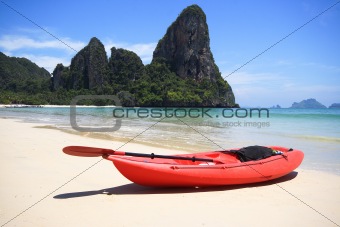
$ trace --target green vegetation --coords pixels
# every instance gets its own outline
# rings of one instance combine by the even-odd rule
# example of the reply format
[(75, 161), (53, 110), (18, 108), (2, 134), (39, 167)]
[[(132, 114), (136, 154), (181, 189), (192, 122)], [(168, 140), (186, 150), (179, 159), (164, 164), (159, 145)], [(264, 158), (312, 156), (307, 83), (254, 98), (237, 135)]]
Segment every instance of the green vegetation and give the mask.
[(38, 66), (27, 59), (23, 58), (8, 57), (0, 52), (0, 90), (5, 91), (7, 90), (15, 92), (24, 92), (28, 94), (33, 94), (40, 93), (49, 89), (50, 83), (49, 83), (51, 75), (47, 70), (38, 67)]
[[(170, 71), (168, 66), (163, 62), (157, 61), (145, 66), (142, 63), (139, 57), (133, 52), (121, 49), (112, 48), (112, 55), (109, 61), (109, 67), (110, 69), (105, 77), (109, 78), (109, 81), (105, 81), (101, 86), (97, 86), (91, 89), (83, 88), (77, 80), (78, 87), (73, 85), (70, 67), (66, 67), (61, 64), (57, 64), (53, 74), (59, 73), (59, 75), (51, 78), (48, 72), (26, 59), (10, 58), (1, 53), (0, 78), (1, 83), (0, 103), (5, 104), (25, 104), (38, 105), (42, 104), (63, 105), (69, 105), (72, 99), (78, 95), (118, 95), (123, 105), (128, 106), (176, 106), (180, 107), (199, 106), (203, 106), (216, 96), (219, 91), (219, 87), (226, 87), (226, 82), (222, 80), (216, 83), (212, 83), (206, 79), (199, 83), (189, 78), (183, 79), (179, 77), (173, 72)], [(113, 103), (109, 100), (85, 100), (78, 104), (91, 105), (110, 105)], [(73, 69), (73, 77), (82, 78), (81, 73)], [(21, 62), (25, 62), (25, 67), (21, 67)]]
[(44, 99), (46, 92), (50, 91), (51, 82), (51, 77), (50, 73), (46, 70), (38, 66), (27, 59), (23, 58), (8, 57), (0, 52), (0, 103), (7, 104), (14, 103), (37, 104), (45, 104), (46, 102)]
[(134, 52), (122, 49), (117, 49), (113, 47), (111, 50), (111, 56), (108, 64), (110, 75), (109, 74), (110, 80), (110, 84), (112, 84), (115, 91), (130, 91), (132, 88), (135, 81), (139, 79), (142, 75), (144, 71), (144, 66), (140, 58)]
[[(68, 105), (76, 95), (117, 95), (123, 106), (188, 107), (222, 107), (229, 106), (236, 107), (234, 95), (228, 83), (222, 78), (218, 68), (214, 62), (209, 46), (209, 34), (205, 14), (199, 6), (193, 5), (184, 9), (176, 21), (169, 27), (167, 32), (156, 48), (151, 64), (144, 66), (139, 56), (128, 50), (112, 48), (110, 57), (108, 60), (104, 46), (97, 37), (92, 38), (89, 43), (72, 58), (70, 66), (58, 64), (52, 73), (53, 77), (44, 69), (24, 58), (12, 58), (0, 53), (0, 103), (9, 104), (32, 104), (36, 105), (43, 104)], [(112, 105), (112, 101), (100, 99), (96, 100), (83, 100), (77, 104), (94, 105)]]
[(204, 21), (206, 21), (206, 16), (202, 9), (198, 6), (198, 5), (194, 4), (190, 6), (189, 6), (182, 11), (181, 15), (186, 16), (188, 15), (193, 16), (191, 15), (195, 16), (198, 16), (202, 18), (203, 18)]

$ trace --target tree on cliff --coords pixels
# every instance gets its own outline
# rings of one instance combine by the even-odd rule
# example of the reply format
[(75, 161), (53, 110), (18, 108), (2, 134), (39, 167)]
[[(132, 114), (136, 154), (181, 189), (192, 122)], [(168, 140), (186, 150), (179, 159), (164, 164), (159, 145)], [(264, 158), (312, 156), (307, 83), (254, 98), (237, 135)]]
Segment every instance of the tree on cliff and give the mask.
[[(33, 88), (44, 92), (44, 103), (57, 104), (69, 104), (73, 96), (81, 94), (98, 94), (117, 95), (126, 100), (130, 100), (128, 105), (145, 106), (173, 106), (184, 107), (188, 106), (213, 107), (236, 107), (234, 94), (229, 84), (223, 79), (215, 62), (210, 47), (210, 42), (208, 26), (206, 22), (206, 16), (201, 8), (195, 4), (183, 10), (176, 20), (170, 25), (164, 36), (159, 42), (153, 54), (153, 61), (148, 65), (144, 66), (139, 56), (128, 50), (112, 48), (110, 57), (108, 60), (104, 46), (98, 38), (93, 37), (88, 44), (73, 57), (69, 66), (58, 64), (52, 73), (53, 78), (49, 78), (48, 72), (46, 82), (38, 84), (34, 83), (29, 86), (21, 86), (22, 80), (11, 79), (8, 75), (13, 73), (16, 78), (21, 78), (21, 73), (16, 73), (23, 64), (19, 67), (12, 67), (10, 63), (0, 69), (0, 80), (5, 82), (1, 85), (5, 90), (22, 89), (26, 92)], [(43, 69), (38, 68), (30, 71), (44, 74)], [(12, 72), (6, 72), (7, 68), (11, 68)], [(123, 97), (130, 92), (129, 97)], [(27, 66), (32, 67), (29, 63)]]

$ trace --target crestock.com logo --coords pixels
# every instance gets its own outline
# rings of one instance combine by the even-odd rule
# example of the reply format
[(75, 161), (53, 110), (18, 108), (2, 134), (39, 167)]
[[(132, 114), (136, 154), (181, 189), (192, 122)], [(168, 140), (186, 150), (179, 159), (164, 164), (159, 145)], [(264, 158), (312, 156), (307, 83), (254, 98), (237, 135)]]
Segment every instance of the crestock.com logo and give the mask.
[(216, 109), (208, 108), (170, 108), (166, 107), (164, 108), (115, 108), (113, 111), (113, 117), (117, 119), (128, 118), (133, 116), (139, 118), (187, 118), (226, 118), (224, 119), (233, 118), (251, 118), (256, 117), (261, 118), (265, 114), (266, 117), (269, 118), (269, 109), (263, 108), (250, 108), (252, 109), (239, 108), (235, 109), (231, 108), (214, 108)]
[(78, 125), (77, 120), (77, 105), (80, 101), (93, 100), (108, 100), (112, 101), (112, 105), (117, 106), (121, 106), (121, 104), (120, 100), (117, 96), (113, 95), (79, 95), (72, 99), (70, 106), (70, 123), (73, 129), (82, 132), (111, 132), (119, 130), (121, 126), (122, 120), (120, 119), (114, 119), (113, 126), (114, 127), (82, 127)]
[[(113, 95), (78, 95), (71, 101), (70, 110), (70, 122), (73, 129), (82, 132), (111, 132), (119, 130), (122, 124), (122, 119), (126, 119), (131, 118), (138, 119), (155, 118), (159, 119), (164, 118), (183, 118), (202, 119), (202, 124), (205, 124), (204, 120), (213, 118), (215, 119), (240, 119), (236, 122), (225, 122), (218, 120), (216, 120), (215, 124), (220, 124), (230, 126), (232, 123), (232, 126), (237, 127), (234, 125), (247, 127), (256, 125), (258, 128), (258, 123), (265, 123), (266, 128), (269, 124), (269, 122), (249, 122), (243, 121), (243, 125), (239, 120), (247, 118), (260, 118), (264, 117), (269, 118), (269, 109), (265, 108), (252, 108), (248, 109), (244, 108), (239, 108), (235, 109), (231, 108), (171, 108), (167, 107), (147, 108), (139, 107), (141, 108), (129, 107), (121, 107), (121, 101), (126, 102), (125, 98)], [(77, 105), (79, 102), (90, 101), (88, 100), (104, 101), (103, 100), (110, 101), (113, 109), (110, 113), (110, 118), (112, 118), (113, 127), (96, 126), (86, 127), (78, 125), (77, 116), (81, 117), (77, 112)], [(86, 121), (92, 121), (90, 117)], [(130, 105), (134, 103), (131, 101)], [(191, 122), (197, 124), (197, 122)]]

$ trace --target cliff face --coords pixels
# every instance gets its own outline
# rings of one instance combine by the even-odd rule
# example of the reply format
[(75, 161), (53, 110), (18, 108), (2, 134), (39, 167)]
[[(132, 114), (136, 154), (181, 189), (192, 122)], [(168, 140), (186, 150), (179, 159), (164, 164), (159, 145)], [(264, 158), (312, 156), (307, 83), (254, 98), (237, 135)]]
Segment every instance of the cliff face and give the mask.
[(168, 29), (164, 37), (159, 42), (153, 54), (153, 62), (163, 58), (170, 66), (172, 71), (175, 71), (180, 77), (185, 78), (189, 77), (199, 81), (205, 78), (215, 80), (218, 73), (215, 67), (214, 61), (210, 49), (210, 45), (208, 29), (204, 12), (197, 5), (193, 5), (183, 10), (183, 11), (172, 25)]
[[(109, 61), (104, 46), (95, 36), (89, 43), (72, 58), (70, 66), (66, 67), (59, 63), (53, 71), (53, 78), (50, 78), (50, 74), (44, 69), (37, 66), (27, 59), (9, 58), (0, 52), (0, 89), (12, 92), (24, 91), (24, 95), (46, 92), (34, 100), (27, 101), (40, 104), (38, 100), (43, 100), (43, 103), (68, 104), (73, 96), (79, 94), (96, 94), (117, 95), (125, 106), (172, 107), (236, 107), (234, 95), (230, 86), (221, 76), (210, 49), (210, 40), (206, 16), (200, 7), (195, 4), (186, 8), (171, 25), (164, 36), (159, 42), (154, 52), (152, 63), (144, 66), (139, 56), (131, 51), (112, 47)], [(0, 95), (0, 101), (7, 103), (25, 100), (11, 94)], [(98, 102), (102, 105), (105, 102)]]
[(183, 10), (182, 12), (176, 20), (167, 30), (166, 34), (159, 42), (153, 54), (153, 63), (158, 62), (164, 62), (169, 66), (171, 71), (175, 72), (178, 76), (184, 79), (192, 79), (199, 83), (211, 83), (211, 87), (214, 87), (212, 91), (213, 95), (210, 99), (201, 104), (204, 106), (235, 106), (235, 99), (231, 88), (228, 83), (224, 81), (215, 62), (214, 63), (213, 55), (210, 49), (210, 41), (208, 27), (206, 20), (206, 16), (200, 7), (196, 5), (192, 5)]
[[(84, 92), (92, 90), (101, 94), (112, 94), (117, 95), (125, 100), (133, 100), (136, 106), (183, 107), (236, 107), (234, 95), (230, 86), (222, 77), (217, 66), (214, 61), (210, 46), (209, 32), (205, 14), (199, 6), (193, 5), (183, 10), (176, 20), (167, 30), (166, 34), (159, 42), (154, 52), (151, 64), (144, 66), (139, 56), (128, 50), (112, 48), (110, 57), (108, 61), (103, 44), (96, 38), (92, 38), (87, 46), (77, 53), (72, 60), (70, 67), (65, 67), (59, 63), (53, 73), (53, 89), (80, 90)], [(131, 93), (131, 97), (125, 96), (127, 92)], [(130, 101), (125, 105), (133, 105)]]
[(52, 88), (55, 90), (59, 88), (60, 87), (67, 87), (69, 80), (69, 69), (68, 67), (64, 67), (61, 63), (57, 65), (52, 74), (53, 75), (52, 80)]
[(98, 39), (94, 37), (90, 40), (89, 44), (75, 55), (71, 62), (70, 68), (72, 80), (72, 88), (75, 89), (82, 89), (80, 88), (91, 89), (97, 87), (101, 87), (106, 79), (107, 72), (108, 66), (107, 57), (104, 46)]
[(116, 85), (117, 89), (126, 91), (130, 89), (133, 83), (140, 78), (143, 72), (144, 68), (142, 61), (138, 55), (131, 51), (119, 48), (112, 47), (111, 50), (111, 55), (108, 66), (109, 66), (110, 78), (110, 82), (112, 85)]

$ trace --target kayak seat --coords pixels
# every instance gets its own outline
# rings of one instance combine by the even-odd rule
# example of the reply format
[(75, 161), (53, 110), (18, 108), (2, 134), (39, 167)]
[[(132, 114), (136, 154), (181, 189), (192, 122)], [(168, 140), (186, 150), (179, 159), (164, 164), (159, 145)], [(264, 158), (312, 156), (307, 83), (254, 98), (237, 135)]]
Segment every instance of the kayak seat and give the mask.
[(238, 150), (232, 150), (228, 151), (231, 152), (235, 154), (241, 162), (255, 161), (267, 158), (277, 154), (276, 151), (270, 148), (262, 146), (247, 146), (249, 147), (245, 147)]

